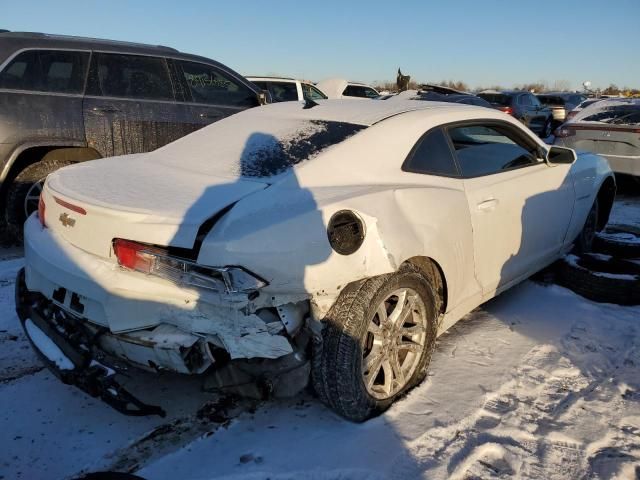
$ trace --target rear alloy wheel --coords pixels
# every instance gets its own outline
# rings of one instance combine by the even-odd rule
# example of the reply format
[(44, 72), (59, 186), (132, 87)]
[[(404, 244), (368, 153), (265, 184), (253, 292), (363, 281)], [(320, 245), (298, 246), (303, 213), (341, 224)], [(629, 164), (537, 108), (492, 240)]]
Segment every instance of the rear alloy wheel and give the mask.
[(412, 267), (406, 267), (398, 272), (354, 283), (345, 288), (327, 316), (320, 346), (314, 348), (313, 369), (313, 385), (321, 399), (339, 414), (352, 421), (363, 421), (385, 410), (398, 398), (423, 379), (435, 344), (437, 329), (436, 297), (433, 289), (424, 276)]

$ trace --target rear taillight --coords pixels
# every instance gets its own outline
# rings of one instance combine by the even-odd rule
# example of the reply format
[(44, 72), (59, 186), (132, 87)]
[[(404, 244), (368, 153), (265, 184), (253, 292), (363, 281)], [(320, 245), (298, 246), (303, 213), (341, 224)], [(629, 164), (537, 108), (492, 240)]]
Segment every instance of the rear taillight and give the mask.
[(38, 206), (38, 210), (37, 214), (40, 222), (43, 228), (46, 228), (45, 215), (45, 202), (44, 202), (42, 194), (39, 197)]
[(512, 107), (508, 106), (504, 107), (499, 107), (499, 110), (510, 115), (514, 114), (513, 113), (513, 111)]
[(555, 137), (558, 138), (565, 138), (570, 137), (575, 135), (576, 131), (572, 128), (567, 127), (563, 125), (560, 125), (554, 132)]
[(157, 254), (162, 251), (150, 246), (122, 239), (116, 239), (113, 243), (114, 250), (119, 264), (126, 268), (148, 274), (152, 273)]
[(202, 288), (215, 291), (231, 293), (244, 292), (253, 292), (267, 285), (267, 282), (240, 267), (214, 267), (202, 266), (192, 261), (186, 259), (170, 256), (165, 249), (122, 239), (114, 239), (113, 246), (119, 265), (128, 269), (162, 278), (180, 286)]

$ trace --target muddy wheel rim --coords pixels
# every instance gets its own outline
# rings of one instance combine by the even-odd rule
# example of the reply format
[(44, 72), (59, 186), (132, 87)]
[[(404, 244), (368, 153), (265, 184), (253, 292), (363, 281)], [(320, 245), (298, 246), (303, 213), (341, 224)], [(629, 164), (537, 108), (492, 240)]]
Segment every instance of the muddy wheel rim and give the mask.
[(417, 292), (409, 288), (402, 288), (393, 292), (379, 304), (368, 325), (363, 347), (362, 373), (363, 381), (368, 393), (375, 398), (380, 400), (390, 398), (402, 390), (413, 376), (422, 356), (427, 336), (427, 321), (425, 304)]
[(28, 218), (30, 214), (38, 209), (39, 198), (43, 188), (46, 177), (34, 183), (30, 187), (25, 197), (23, 205), (25, 216), (25, 218)]

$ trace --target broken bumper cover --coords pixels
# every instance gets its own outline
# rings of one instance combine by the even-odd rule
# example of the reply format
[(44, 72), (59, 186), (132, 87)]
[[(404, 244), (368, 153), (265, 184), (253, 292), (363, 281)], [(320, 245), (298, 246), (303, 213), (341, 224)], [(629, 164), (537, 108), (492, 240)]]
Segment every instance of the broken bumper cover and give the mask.
[[(60, 233), (48, 228), (42, 228), (33, 214), (25, 223), (25, 257), (26, 285), (29, 290), (39, 293), (70, 314), (87, 320), (91, 325), (108, 329), (113, 335), (104, 337), (104, 348), (115, 355), (147, 368), (158, 367), (180, 373), (201, 373), (211, 365), (210, 347), (221, 348), (227, 351), (231, 359), (246, 358), (278, 358), (292, 353), (293, 349), (283, 330), (291, 333), (288, 323), (276, 318), (271, 323), (247, 311), (249, 300), (247, 294), (225, 294), (181, 287), (164, 279), (122, 269), (114, 261), (91, 254), (67, 242)], [(304, 311), (296, 311), (294, 324), (300, 326)], [(186, 358), (195, 349), (203, 363), (192, 363), (199, 358)]]
[(24, 268), (19, 272), (16, 284), (16, 311), (27, 336), (49, 369), (66, 384), (74, 385), (93, 397), (97, 397), (121, 413), (136, 416), (153, 415), (166, 416), (162, 407), (145, 404), (121, 386), (115, 379), (115, 371), (99, 362), (93, 355), (94, 345), (101, 333), (83, 327), (82, 322), (66, 314), (40, 294), (28, 291), (25, 282)]

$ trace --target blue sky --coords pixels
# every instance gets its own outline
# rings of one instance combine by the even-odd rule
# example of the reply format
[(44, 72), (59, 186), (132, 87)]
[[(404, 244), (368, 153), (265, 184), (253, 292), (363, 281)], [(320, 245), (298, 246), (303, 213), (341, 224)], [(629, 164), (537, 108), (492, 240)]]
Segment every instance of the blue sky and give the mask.
[(640, 88), (640, 0), (572, 0), (502, 1), (498, 0), (416, 1), (260, 1), (136, 1), (112, 0), (99, 2), (74, 0), (41, 1), (25, 0), (1, 0), (0, 28), (98, 37), (166, 45), (215, 59), (244, 74), (274, 74), (307, 78), (316, 81), (332, 76), (368, 82), (394, 80), (398, 66), (417, 81), (462, 80), (474, 87), (498, 84), (507, 87), (526, 82), (545, 81), (551, 86), (557, 81), (569, 82), (571, 88), (578, 88), (585, 79), (595, 86), (605, 87), (610, 83)]

